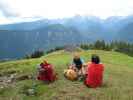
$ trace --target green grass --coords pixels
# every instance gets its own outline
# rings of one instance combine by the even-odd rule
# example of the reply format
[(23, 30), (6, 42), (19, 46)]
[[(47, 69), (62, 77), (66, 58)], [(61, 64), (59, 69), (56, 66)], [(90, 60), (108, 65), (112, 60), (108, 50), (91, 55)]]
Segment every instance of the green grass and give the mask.
[[(97, 53), (101, 58), (103, 64), (104, 63), (105, 67), (104, 78), (104, 83), (102, 87), (94, 89), (90, 88), (87, 88), (82, 82), (78, 81), (71, 82), (71, 81), (65, 79), (63, 75), (63, 70), (67, 68), (67, 64), (69, 64), (72, 58), (72, 54), (63, 51), (55, 52), (38, 59), (22, 60), (0, 63), (0, 73), (4, 75), (6, 73), (10, 71), (15, 71), (20, 75), (28, 74), (31, 75), (35, 75), (36, 73), (36, 65), (38, 64), (45, 59), (46, 59), (51, 63), (54, 65), (55, 69), (58, 74), (58, 80), (51, 84), (47, 85), (42, 82), (34, 80), (28, 80), (18, 81), (12, 84), (8, 84), (5, 88), (1, 89), (0, 90), (0, 100), (133, 100), (133, 58), (123, 54), (115, 52), (102, 51), (98, 50), (92, 50), (88, 51), (83, 51), (82, 50), (81, 55), (85, 60), (86, 62), (90, 61), (91, 54)], [(33, 88), (34, 84), (35, 86), (36, 95), (34, 96), (28, 96), (23, 93), (24, 88)]]

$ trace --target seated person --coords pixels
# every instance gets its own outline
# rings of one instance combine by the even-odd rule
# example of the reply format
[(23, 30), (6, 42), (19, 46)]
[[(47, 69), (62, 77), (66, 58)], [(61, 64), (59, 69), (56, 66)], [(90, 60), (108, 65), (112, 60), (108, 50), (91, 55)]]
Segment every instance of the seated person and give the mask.
[(75, 70), (78, 74), (79, 75), (85, 75), (85, 71), (83, 65), (84, 65), (84, 61), (77, 52), (76, 54), (75, 52), (71, 66), (69, 66), (69, 68)]
[(56, 80), (56, 78), (57, 78), (52, 65), (50, 64), (46, 61), (43, 62), (43, 64), (42, 62), (38, 68), (39, 72), (37, 79), (40, 80), (47, 82), (52, 82)]
[(91, 62), (92, 63), (88, 64), (87, 73), (86, 72), (87, 76), (86, 74), (85, 85), (87, 85), (89, 87), (95, 88), (101, 86), (103, 81), (103, 74), (104, 68), (103, 64), (100, 63), (100, 59), (99, 56), (95, 55), (92, 55)]

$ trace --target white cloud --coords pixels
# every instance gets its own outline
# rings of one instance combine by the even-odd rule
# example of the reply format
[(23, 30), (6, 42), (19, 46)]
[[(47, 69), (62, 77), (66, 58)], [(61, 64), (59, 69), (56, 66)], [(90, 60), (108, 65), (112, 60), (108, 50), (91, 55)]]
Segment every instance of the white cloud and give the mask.
[(1, 0), (0, 3), (0, 11), (4, 16), (9, 17), (17, 17), (18, 15), (18, 13), (16, 13), (15, 9), (13, 9), (11, 5), (7, 2), (4, 2), (7, 0), (3, 1), (5, 0)]
[(106, 18), (110, 16), (123, 16), (128, 15), (133, 13), (133, 1), (131, 0), (1, 0), (0, 3), (1, 8), (0, 10), (2, 11), (3, 15), (7, 15), (6, 17), (16, 16), (17, 17), (31, 17), (38, 16), (46, 18), (55, 18), (70, 17), (76, 15), (74, 14), (87, 15), (91, 15), (98, 16), (102, 18)]

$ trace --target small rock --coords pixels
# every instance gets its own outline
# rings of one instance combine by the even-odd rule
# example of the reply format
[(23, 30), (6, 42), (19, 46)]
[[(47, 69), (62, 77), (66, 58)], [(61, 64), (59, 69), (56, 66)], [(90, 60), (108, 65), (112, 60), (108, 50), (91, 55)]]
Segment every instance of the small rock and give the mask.
[(4, 89), (4, 86), (0, 86), (0, 89)]
[(35, 95), (35, 90), (33, 89), (28, 89), (28, 95)]
[(11, 76), (10, 74), (10, 79), (14, 79), (15, 77), (15, 75), (13, 73)]
[(31, 79), (33, 78), (32, 75), (28, 75), (28, 78)]
[(13, 80), (9, 79), (5, 82), (7, 83), (11, 83), (12, 81)]

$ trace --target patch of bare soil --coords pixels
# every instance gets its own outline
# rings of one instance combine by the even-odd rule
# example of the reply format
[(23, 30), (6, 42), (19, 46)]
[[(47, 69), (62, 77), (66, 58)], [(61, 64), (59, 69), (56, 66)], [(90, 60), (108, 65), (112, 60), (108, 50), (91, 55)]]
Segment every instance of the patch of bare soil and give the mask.
[(31, 75), (25, 74), (21, 74), (16, 71), (12, 70), (10, 71), (4, 72), (1, 74), (0, 75), (0, 88), (8, 87), (9, 86), (13, 86), (15, 82), (16, 83), (18, 81), (27, 80), (29, 79), (33, 79), (33, 76)]

